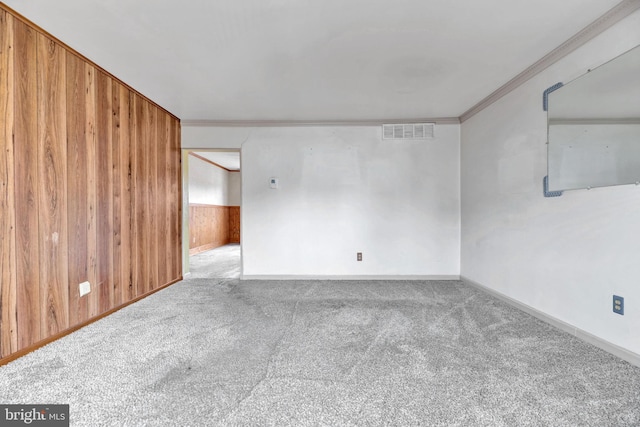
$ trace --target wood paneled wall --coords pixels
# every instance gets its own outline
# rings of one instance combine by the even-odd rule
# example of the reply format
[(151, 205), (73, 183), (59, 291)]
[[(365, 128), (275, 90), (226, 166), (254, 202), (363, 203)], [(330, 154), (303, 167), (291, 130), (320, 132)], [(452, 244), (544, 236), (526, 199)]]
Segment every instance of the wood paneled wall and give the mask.
[(240, 243), (240, 206), (224, 206), (193, 204), (189, 204), (190, 255), (198, 253), (231, 243)]
[[(181, 278), (181, 222), (180, 121), (98, 67), (0, 4), (0, 359), (32, 347)], [(80, 298), (78, 284), (90, 281), (92, 292)]]
[(215, 248), (229, 243), (229, 210), (227, 206), (206, 205), (198, 204), (189, 204), (189, 215), (190, 249), (189, 253), (191, 255)]
[(229, 206), (229, 239), (230, 243), (240, 243), (240, 206)]

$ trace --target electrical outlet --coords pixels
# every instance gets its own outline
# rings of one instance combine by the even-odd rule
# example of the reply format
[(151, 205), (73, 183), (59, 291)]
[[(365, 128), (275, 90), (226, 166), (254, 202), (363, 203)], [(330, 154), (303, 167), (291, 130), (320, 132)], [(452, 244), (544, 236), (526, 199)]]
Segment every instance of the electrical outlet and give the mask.
[(91, 292), (91, 287), (90, 282), (86, 281), (79, 284), (79, 293), (80, 297), (81, 297)]
[(613, 295), (613, 312), (622, 315), (624, 315), (624, 298), (616, 295)]
[(357, 252), (357, 261), (362, 261), (362, 252)]

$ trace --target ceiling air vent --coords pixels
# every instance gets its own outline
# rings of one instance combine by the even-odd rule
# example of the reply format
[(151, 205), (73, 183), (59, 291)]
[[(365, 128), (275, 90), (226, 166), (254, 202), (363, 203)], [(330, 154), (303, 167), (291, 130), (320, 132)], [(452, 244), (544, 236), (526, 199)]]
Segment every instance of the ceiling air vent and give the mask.
[(425, 139), (434, 137), (434, 123), (418, 123), (414, 124), (383, 124), (383, 139)]

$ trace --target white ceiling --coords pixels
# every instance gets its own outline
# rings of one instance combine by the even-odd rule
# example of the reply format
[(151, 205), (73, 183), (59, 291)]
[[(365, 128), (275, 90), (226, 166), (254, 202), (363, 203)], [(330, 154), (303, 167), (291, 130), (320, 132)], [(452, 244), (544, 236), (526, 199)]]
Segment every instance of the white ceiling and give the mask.
[(223, 152), (201, 151), (194, 151), (194, 153), (201, 157), (205, 158), (218, 165), (231, 171), (236, 171), (240, 170), (240, 152)]
[(619, 0), (500, 0), (195, 0), (180, 2), (170, 0), (6, 0), (5, 3), (182, 119), (187, 120), (371, 120), (456, 117), (617, 4)]

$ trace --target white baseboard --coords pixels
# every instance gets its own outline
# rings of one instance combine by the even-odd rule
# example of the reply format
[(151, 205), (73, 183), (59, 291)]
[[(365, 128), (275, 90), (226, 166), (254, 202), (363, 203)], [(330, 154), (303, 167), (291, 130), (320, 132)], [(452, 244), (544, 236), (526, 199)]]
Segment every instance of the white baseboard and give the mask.
[(466, 284), (483, 291), (503, 301), (512, 306), (580, 339), (614, 355), (636, 366), (640, 367), (640, 354), (635, 353), (603, 339), (547, 314), (501, 293), (476, 282), (461, 275), (461, 280)]
[(374, 275), (245, 275), (241, 275), (241, 280), (387, 280), (391, 281), (402, 280), (460, 280), (460, 275)]

